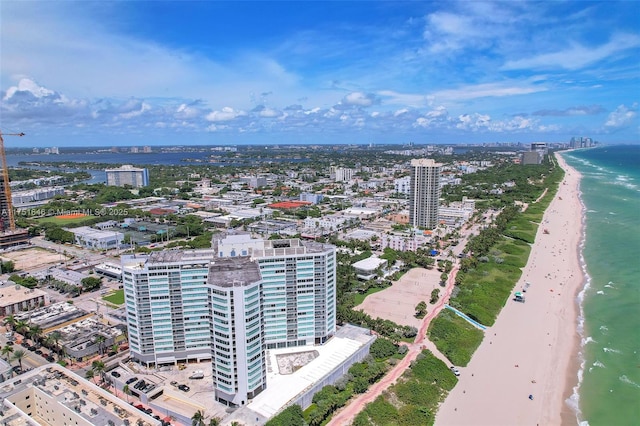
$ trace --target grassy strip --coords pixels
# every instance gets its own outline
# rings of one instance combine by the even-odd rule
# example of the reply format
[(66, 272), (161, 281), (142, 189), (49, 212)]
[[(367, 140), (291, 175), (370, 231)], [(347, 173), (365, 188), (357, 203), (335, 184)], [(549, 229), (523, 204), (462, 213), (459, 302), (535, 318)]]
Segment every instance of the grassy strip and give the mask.
[(451, 311), (445, 309), (434, 319), (430, 325), (428, 332), (429, 340), (433, 342), (440, 351), (454, 364), (458, 366), (466, 366), (484, 337), (484, 333)]
[(354, 300), (355, 306), (361, 305), (367, 296), (378, 292), (384, 290), (384, 288), (372, 287), (362, 294), (358, 293), (354, 294)]
[(353, 426), (377, 425), (395, 425), (399, 426), (432, 425), (435, 420), (435, 415), (438, 405), (443, 401), (447, 394), (457, 383), (457, 379), (447, 366), (428, 351), (423, 351), (412, 364), (410, 369), (405, 372), (396, 384), (370, 404), (354, 419)]
[(532, 203), (526, 211), (519, 214), (508, 222), (503, 238), (490, 249), (490, 255), (483, 259), (484, 263), (474, 259), (469, 260), (471, 267), (459, 277), (458, 294), (449, 303), (482, 324), (489, 326), (493, 324), (498, 314), (508, 299), (526, 264), (530, 251), (530, 247), (526, 242), (533, 242), (544, 212), (557, 193), (559, 183), (564, 175), (564, 171), (557, 167), (545, 179), (548, 190), (544, 197), (537, 203)]
[(110, 294), (106, 296), (102, 297), (102, 299), (112, 304), (120, 306), (120, 305), (124, 304), (125, 300), (124, 295), (124, 291), (123, 289), (119, 289)]
[(76, 224), (88, 221), (90, 222), (94, 219), (96, 219), (96, 216), (89, 215), (80, 217), (72, 218), (58, 218), (54, 216), (46, 217), (41, 218), (37, 219), (37, 222), (42, 223), (52, 223), (60, 226), (64, 226), (72, 224)]

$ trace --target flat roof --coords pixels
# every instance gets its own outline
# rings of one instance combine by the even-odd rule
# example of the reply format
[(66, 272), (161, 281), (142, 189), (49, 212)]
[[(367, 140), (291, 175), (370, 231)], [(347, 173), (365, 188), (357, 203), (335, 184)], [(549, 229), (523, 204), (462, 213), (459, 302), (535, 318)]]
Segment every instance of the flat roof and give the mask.
[(208, 284), (223, 287), (231, 287), (241, 285), (248, 285), (261, 280), (261, 276), (258, 264), (248, 257), (233, 257), (229, 258), (218, 258), (209, 268)]
[[(348, 324), (338, 329), (337, 334), (324, 345), (279, 349), (272, 349), (267, 351), (269, 360), (267, 364), (272, 366), (267, 372), (267, 388), (254, 398), (246, 407), (266, 418), (270, 418), (276, 414), (299, 395), (318, 382), (356, 352), (369, 341), (376, 338), (368, 330)], [(309, 351), (317, 351), (318, 355), (314, 360), (291, 374), (279, 374), (277, 355), (300, 353)]]
[[(3, 425), (16, 426), (36, 422), (42, 425), (50, 425), (46, 420), (38, 416), (29, 416), (16, 408), (15, 402), (25, 399), (25, 392), (40, 392), (46, 395), (59, 405), (67, 408), (71, 416), (75, 415), (81, 418), (86, 422), (97, 425), (106, 425), (110, 423), (117, 425), (122, 425), (125, 418), (129, 420), (129, 424), (136, 425), (140, 420), (143, 425), (160, 425), (161, 422), (142, 412), (82, 377), (57, 364), (47, 364), (15, 377), (2, 383), (0, 390), (0, 399), (5, 400), (5, 408), (0, 413), (0, 421)], [(39, 398), (31, 398), (33, 404), (38, 404)]]
[(354, 268), (367, 271), (371, 271), (376, 269), (380, 266), (386, 263), (386, 259), (381, 259), (374, 256), (370, 257), (357, 262), (352, 265)]
[(0, 306), (6, 306), (11, 305), (43, 296), (47, 296), (47, 293), (38, 289), (31, 289), (9, 282), (0, 282)]

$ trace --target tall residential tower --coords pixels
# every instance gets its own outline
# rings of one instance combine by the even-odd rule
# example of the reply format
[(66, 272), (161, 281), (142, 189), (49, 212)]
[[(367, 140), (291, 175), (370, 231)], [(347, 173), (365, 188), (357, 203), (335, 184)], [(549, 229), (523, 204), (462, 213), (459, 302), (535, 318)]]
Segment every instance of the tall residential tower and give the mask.
[(440, 175), (442, 164), (437, 163), (432, 159), (415, 159), (411, 160), (411, 178), (409, 223), (413, 226), (428, 229), (434, 229), (438, 224), (438, 212), (440, 193)]

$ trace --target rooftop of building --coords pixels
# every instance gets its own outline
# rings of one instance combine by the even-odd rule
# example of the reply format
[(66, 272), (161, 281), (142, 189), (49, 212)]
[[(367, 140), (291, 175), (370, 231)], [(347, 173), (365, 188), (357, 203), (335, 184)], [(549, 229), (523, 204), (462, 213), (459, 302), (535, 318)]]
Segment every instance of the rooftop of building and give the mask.
[(230, 258), (220, 258), (210, 265), (209, 270), (208, 284), (223, 287), (228, 287), (248, 285), (261, 280), (261, 276), (258, 264), (248, 257), (234, 257)]
[(97, 239), (104, 238), (111, 238), (117, 235), (123, 235), (119, 232), (110, 230), (101, 230), (93, 228), (86, 226), (81, 227), (73, 228), (69, 231), (77, 236), (81, 236), (85, 238), (93, 238)]
[[(7, 426), (19, 426), (30, 424), (51, 425), (46, 419), (36, 415), (31, 417), (16, 407), (15, 403), (39, 392), (54, 400), (59, 406), (64, 407), (90, 424), (99, 425), (120, 425), (124, 424), (137, 425), (160, 425), (161, 422), (142, 412), (94, 384), (57, 364), (48, 364), (1, 383), (0, 388), (0, 399), (5, 401), (4, 408), (0, 413), (0, 423)], [(36, 405), (39, 398), (31, 398)]]
[(387, 262), (385, 259), (381, 259), (375, 256), (370, 257), (357, 262), (352, 265), (355, 269), (367, 271), (372, 271), (383, 265)]
[(436, 163), (434, 159), (426, 158), (421, 158), (419, 159), (412, 159), (411, 162), (411, 166), (426, 167), (441, 167), (444, 165), (440, 163)]
[[(375, 340), (375, 336), (366, 329), (347, 324), (338, 329), (335, 335), (325, 345), (307, 346), (294, 348), (272, 349), (267, 351), (269, 358), (267, 376), (267, 388), (250, 402), (247, 407), (251, 410), (267, 418), (272, 417), (298, 396), (334, 370), (342, 363), (370, 341)], [(317, 352), (313, 360), (292, 372), (280, 370), (278, 358), (299, 353), (309, 352), (311, 351)]]
[(0, 282), (0, 306), (6, 306), (11, 305), (46, 295), (44, 291), (37, 289), (31, 289), (9, 282)]
[(87, 315), (87, 312), (72, 304), (64, 302), (54, 304), (39, 308), (29, 312), (23, 312), (13, 315), (18, 322), (19, 320), (27, 321), (31, 324), (35, 324), (46, 330), (77, 318)]
[(113, 168), (105, 169), (105, 172), (122, 171), (142, 171), (147, 169), (135, 167), (132, 165), (122, 165), (121, 167), (117, 168)]

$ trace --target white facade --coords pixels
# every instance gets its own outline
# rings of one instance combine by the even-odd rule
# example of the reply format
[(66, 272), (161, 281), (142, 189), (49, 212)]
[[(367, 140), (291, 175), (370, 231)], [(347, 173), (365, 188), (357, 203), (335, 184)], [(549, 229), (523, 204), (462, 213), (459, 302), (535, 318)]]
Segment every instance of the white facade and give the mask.
[[(268, 348), (299, 346), (325, 343), (336, 331), (336, 273), (335, 246), (303, 241), (294, 238), (284, 240), (252, 240), (256, 243), (244, 242), (250, 257), (258, 262), (263, 282), (265, 330), (265, 341)], [(214, 242), (216, 253), (231, 254), (231, 248), (236, 248), (236, 255), (240, 256), (237, 250), (242, 250), (239, 241), (233, 236)]]
[(411, 164), (412, 171), (411, 178), (411, 187), (409, 207), (410, 224), (413, 226), (428, 229), (434, 229), (438, 224), (438, 211), (440, 192), (440, 188), (439, 181), (442, 164), (437, 163), (432, 159), (412, 159)]
[(338, 182), (347, 182), (352, 179), (356, 172), (354, 169), (338, 167), (334, 169), (333, 173), (335, 173), (335, 181)]
[(212, 250), (195, 250), (191, 251), (172, 251), (156, 252), (149, 255), (130, 255), (121, 257), (131, 356), (143, 363), (159, 365), (192, 359), (199, 360), (210, 359), (211, 336), (210, 331), (209, 291), (206, 286), (209, 273), (209, 265), (214, 256)]
[(88, 249), (100, 250), (117, 249), (123, 242), (124, 238), (124, 234), (119, 232), (94, 229), (86, 226), (75, 228), (68, 230), (73, 233), (75, 238), (75, 244)]
[(311, 230), (336, 231), (343, 228), (345, 223), (350, 219), (343, 216), (325, 216), (327, 217), (313, 218), (309, 217), (304, 220), (304, 228)]
[(406, 195), (410, 195), (411, 185), (411, 179), (410, 175), (405, 177), (399, 178), (394, 180), (394, 190), (397, 194), (398, 193)]
[(211, 353), (213, 378), (216, 400), (231, 406), (242, 406), (266, 388), (266, 356), (265, 358), (262, 282), (258, 265), (247, 257), (235, 258), (218, 259), (210, 266), (208, 286), (211, 291), (211, 332), (212, 338)]
[(137, 168), (130, 165), (123, 165), (122, 167), (114, 169), (105, 169), (108, 186), (121, 186), (129, 185), (134, 188), (148, 186), (149, 180), (148, 169), (144, 168)]
[(388, 247), (394, 250), (401, 251), (415, 251), (431, 240), (423, 235), (408, 236), (406, 235), (382, 234), (380, 241), (380, 248), (383, 250)]

